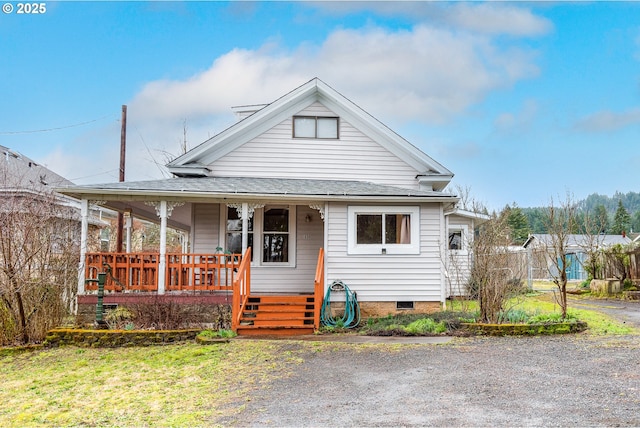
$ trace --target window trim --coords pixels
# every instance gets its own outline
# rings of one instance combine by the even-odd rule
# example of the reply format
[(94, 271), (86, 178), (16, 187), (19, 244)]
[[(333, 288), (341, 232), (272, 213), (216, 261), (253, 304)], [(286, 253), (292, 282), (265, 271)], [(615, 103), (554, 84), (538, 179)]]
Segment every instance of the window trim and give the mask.
[[(258, 258), (257, 262), (260, 267), (296, 267), (296, 251), (297, 233), (296, 228), (297, 220), (297, 214), (296, 205), (280, 204), (270, 204), (258, 209), (254, 213), (254, 247), (259, 245), (259, 248), (254, 248)], [(289, 258), (288, 262), (271, 262), (263, 260), (264, 230), (264, 216), (265, 210), (271, 208), (285, 208), (289, 210), (289, 229), (288, 233), (289, 239), (288, 246), (289, 250)]]
[[(292, 139), (308, 139), (331, 140), (340, 140), (340, 118), (336, 116), (317, 116), (300, 115), (292, 117)], [(296, 119), (313, 119), (315, 123), (315, 131), (313, 137), (302, 137), (296, 136), (296, 127), (295, 125)], [(318, 119), (335, 119), (336, 123), (336, 137), (318, 137)]]
[[(270, 204), (260, 208), (256, 208), (253, 214), (253, 239), (252, 258), (251, 265), (258, 267), (296, 267), (297, 245), (297, 206), (286, 204)], [(263, 262), (263, 251), (264, 221), (264, 208), (285, 208), (289, 209), (289, 262)], [(219, 241), (223, 241), (226, 246), (226, 229), (227, 215), (226, 204), (220, 204), (221, 210), (220, 216), (221, 220), (220, 227), (220, 236), (224, 238)]]
[[(347, 211), (347, 254), (352, 255), (416, 255), (420, 254), (420, 206), (348, 206)], [(411, 224), (410, 228), (411, 244), (357, 244), (357, 215), (372, 215), (382, 214), (395, 214), (409, 215)]]
[[(227, 228), (229, 218), (228, 215), (228, 210), (232, 209), (237, 211), (236, 208), (229, 206), (226, 204), (220, 204), (220, 219), (221, 217), (220, 235), (223, 239), (218, 240), (224, 244), (220, 246), (226, 251), (229, 251), (229, 246), (228, 237), (229, 231)], [(255, 222), (255, 218), (253, 218), (253, 230), (249, 231), (249, 235), (253, 235), (253, 242), (255, 247), (256, 232), (255, 231), (256, 227)], [(252, 264), (255, 259), (255, 254), (252, 250)], [(242, 234), (242, 227), (240, 230), (240, 234)], [(242, 253), (242, 250), (239, 251)]]
[[(458, 253), (466, 253), (468, 249), (469, 244), (468, 239), (468, 226), (461, 224), (449, 224), (447, 232), (447, 250)], [(451, 234), (456, 232), (460, 232), (461, 236), (460, 249), (454, 249), (450, 248), (449, 243), (449, 238)]]

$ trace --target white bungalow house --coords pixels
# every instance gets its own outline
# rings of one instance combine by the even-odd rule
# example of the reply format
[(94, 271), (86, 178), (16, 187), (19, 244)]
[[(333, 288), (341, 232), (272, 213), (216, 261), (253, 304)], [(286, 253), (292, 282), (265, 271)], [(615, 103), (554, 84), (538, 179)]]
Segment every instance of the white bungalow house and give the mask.
[(452, 289), (446, 274), (447, 249), (464, 252), (473, 233), (475, 215), (455, 209), (458, 198), (445, 190), (454, 174), (316, 77), (269, 104), (236, 108), (240, 121), (166, 165), (175, 177), (168, 179), (67, 187), (60, 191), (82, 200), (85, 209), (95, 203), (142, 218), (159, 220), (163, 230), (169, 226), (188, 232), (190, 239), (190, 253), (167, 254), (162, 241), (157, 254), (92, 254), (83, 249), (78, 299), (89, 299), (92, 289), (84, 284), (106, 261), (118, 277), (118, 284), (108, 283), (106, 289), (129, 292), (127, 297), (147, 293), (185, 298), (189, 296), (227, 296), (233, 291), (234, 328), (243, 334), (255, 333), (257, 328), (285, 328), (283, 318), (294, 318), (293, 309), (272, 310), (282, 315), (262, 324), (248, 320), (249, 315), (257, 320), (261, 316), (248, 310), (257, 310), (260, 302), (283, 303), (285, 296), (302, 296), (303, 317), (296, 331), (303, 332), (319, 327), (319, 308), (328, 286), (340, 279), (356, 293), (363, 315), (385, 315), (406, 309), (430, 311), (439, 309)]

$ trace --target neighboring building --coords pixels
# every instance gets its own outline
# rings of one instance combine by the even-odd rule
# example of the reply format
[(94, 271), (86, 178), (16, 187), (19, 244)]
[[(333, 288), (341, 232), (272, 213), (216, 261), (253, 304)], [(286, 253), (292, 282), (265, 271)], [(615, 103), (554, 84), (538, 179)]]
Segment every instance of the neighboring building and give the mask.
[[(55, 188), (75, 185), (70, 181), (24, 155), (8, 148), (0, 145), (0, 212), (10, 212), (15, 214), (27, 209), (28, 204), (35, 202), (41, 202), (48, 205), (54, 205), (47, 212), (56, 217), (73, 220), (76, 225), (75, 236), (80, 237), (80, 204), (78, 200), (60, 193)], [(94, 208), (89, 213), (90, 237), (90, 242), (92, 249), (98, 249), (100, 230), (107, 225), (106, 221), (101, 220), (101, 210)]]
[[(485, 217), (455, 209), (459, 198), (445, 190), (454, 174), (319, 79), (313, 79), (270, 104), (235, 108), (241, 118), (237, 123), (166, 165), (175, 178), (157, 180), (68, 187), (59, 191), (84, 201), (102, 201), (103, 206), (155, 221), (188, 232), (192, 257), (188, 266), (177, 264), (161, 245), (157, 259), (157, 269), (152, 284), (132, 285), (136, 289), (168, 294), (184, 290), (221, 290), (201, 280), (207, 269), (201, 260), (216, 260), (221, 248), (235, 254), (243, 254), (251, 247), (251, 293), (313, 294), (319, 267), (324, 279), (320, 285), (322, 292), (336, 280), (344, 281), (356, 294), (364, 315), (385, 315), (406, 307), (424, 311), (440, 309), (453, 288), (447, 278), (449, 251), (467, 255), (474, 228)], [(221, 264), (209, 269), (224, 269)]]
[[(571, 281), (584, 281), (589, 277), (584, 267), (588, 257), (587, 251), (591, 246), (595, 246), (595, 249), (603, 249), (616, 244), (626, 245), (632, 242), (629, 237), (622, 235), (591, 235), (569, 234), (567, 238), (566, 251), (567, 249), (567, 279)], [(552, 235), (548, 234), (534, 234), (529, 236), (528, 240), (522, 246), (531, 251), (531, 279), (549, 280), (558, 273), (556, 264), (550, 257), (547, 248), (551, 247), (552, 243)]]

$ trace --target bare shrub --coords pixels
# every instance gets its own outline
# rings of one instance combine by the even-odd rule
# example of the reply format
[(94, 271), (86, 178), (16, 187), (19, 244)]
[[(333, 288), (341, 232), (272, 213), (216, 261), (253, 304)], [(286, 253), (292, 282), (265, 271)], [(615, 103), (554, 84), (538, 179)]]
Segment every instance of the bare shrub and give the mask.
[(506, 217), (500, 218), (495, 216), (481, 226), (478, 235), (473, 242), (473, 263), (471, 271), (470, 288), (476, 290), (480, 311), (479, 321), (486, 323), (499, 323), (501, 319), (500, 314), (509, 310), (506, 306), (509, 299), (522, 293), (524, 272), (522, 266), (509, 250), (509, 228)]
[(557, 287), (559, 292), (556, 296), (556, 300), (561, 309), (563, 319), (567, 317), (567, 283), (568, 279), (567, 272), (571, 262), (568, 253), (569, 237), (576, 228), (576, 205), (570, 193), (568, 193), (564, 201), (556, 204), (552, 199), (550, 205), (546, 210), (546, 214), (544, 220), (550, 239), (546, 246), (546, 250), (551, 260), (549, 274), (552, 280)]
[(42, 175), (37, 183), (19, 175), (21, 170), (11, 167), (20, 160), (7, 157), (0, 161), (0, 344), (7, 344), (37, 342), (43, 339), (47, 330), (60, 324), (73, 304), (77, 286), (77, 269), (79, 256), (78, 239), (80, 231), (79, 220), (69, 201), (61, 198), (48, 187)]
[(132, 315), (131, 319), (134, 323), (136, 328), (168, 330), (186, 328), (206, 325), (211, 328), (218, 329), (229, 329), (231, 324), (231, 311), (229, 305), (219, 304), (214, 305), (201, 303), (182, 304), (171, 299), (158, 295), (126, 305)]

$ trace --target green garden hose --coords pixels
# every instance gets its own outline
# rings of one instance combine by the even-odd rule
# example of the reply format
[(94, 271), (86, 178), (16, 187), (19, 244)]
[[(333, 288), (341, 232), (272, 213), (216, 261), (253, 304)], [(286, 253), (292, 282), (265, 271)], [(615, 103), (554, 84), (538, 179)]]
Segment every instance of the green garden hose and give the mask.
[[(356, 327), (360, 321), (360, 308), (356, 297), (356, 293), (352, 292), (346, 284), (340, 280), (336, 280), (328, 288), (324, 299), (321, 311), (321, 320), (323, 325), (331, 327), (338, 327), (349, 328)], [(345, 303), (344, 314), (340, 317), (335, 317), (332, 315), (331, 304), (331, 292), (344, 292), (345, 296)]]

